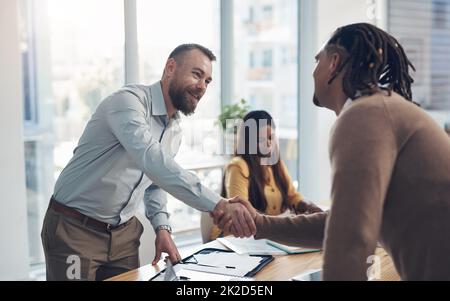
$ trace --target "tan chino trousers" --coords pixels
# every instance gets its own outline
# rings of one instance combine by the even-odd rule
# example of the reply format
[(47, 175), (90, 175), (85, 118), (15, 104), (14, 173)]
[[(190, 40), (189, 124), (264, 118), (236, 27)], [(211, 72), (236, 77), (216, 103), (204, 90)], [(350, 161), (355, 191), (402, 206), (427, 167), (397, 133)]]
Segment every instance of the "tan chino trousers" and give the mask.
[(81, 221), (58, 212), (49, 208), (44, 219), (41, 235), (46, 261), (46, 273), (48, 281), (87, 280), (102, 280), (139, 267), (139, 252), (140, 238), (143, 231), (143, 226), (135, 216), (122, 227), (111, 230), (102, 229), (86, 225)]

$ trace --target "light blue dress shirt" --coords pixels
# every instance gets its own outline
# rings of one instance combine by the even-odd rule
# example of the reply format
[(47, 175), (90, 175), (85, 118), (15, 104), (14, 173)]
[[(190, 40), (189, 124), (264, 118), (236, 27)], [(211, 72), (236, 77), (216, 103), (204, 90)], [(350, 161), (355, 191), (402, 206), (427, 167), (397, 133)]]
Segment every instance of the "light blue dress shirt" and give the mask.
[(150, 86), (136, 85), (126, 86), (103, 100), (89, 121), (82, 135), (71, 159), (60, 175), (55, 185), (54, 198), (59, 202), (76, 209), (88, 216), (107, 223), (117, 225), (125, 222), (134, 216), (140, 201), (144, 199), (147, 217), (155, 228), (161, 225), (169, 225), (166, 206), (167, 200), (166, 192), (190, 206), (202, 211), (212, 211), (221, 197), (201, 184), (199, 178), (194, 174), (181, 168), (173, 159), (178, 151), (181, 141), (181, 131), (178, 112), (171, 120), (167, 115), (160, 82)]

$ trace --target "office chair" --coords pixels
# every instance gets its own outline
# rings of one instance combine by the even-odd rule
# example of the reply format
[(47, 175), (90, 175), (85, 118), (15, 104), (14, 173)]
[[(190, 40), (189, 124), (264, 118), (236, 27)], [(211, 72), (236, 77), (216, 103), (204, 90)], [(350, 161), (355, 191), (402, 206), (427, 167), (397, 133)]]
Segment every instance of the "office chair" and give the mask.
[(200, 221), (201, 231), (202, 239), (203, 243), (206, 243), (212, 240), (210, 238), (211, 234), (211, 231), (214, 224), (213, 223), (213, 219), (209, 216), (209, 212), (201, 212), (201, 216)]

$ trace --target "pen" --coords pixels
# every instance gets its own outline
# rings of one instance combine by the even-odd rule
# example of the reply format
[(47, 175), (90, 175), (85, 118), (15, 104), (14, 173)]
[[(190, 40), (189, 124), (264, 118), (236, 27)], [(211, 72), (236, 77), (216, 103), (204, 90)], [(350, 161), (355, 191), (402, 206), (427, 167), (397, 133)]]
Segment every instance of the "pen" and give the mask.
[(190, 278), (185, 276), (179, 276), (179, 279), (182, 280), (190, 280)]
[(224, 266), (227, 268), (232, 269), (236, 269), (236, 267), (232, 266)]

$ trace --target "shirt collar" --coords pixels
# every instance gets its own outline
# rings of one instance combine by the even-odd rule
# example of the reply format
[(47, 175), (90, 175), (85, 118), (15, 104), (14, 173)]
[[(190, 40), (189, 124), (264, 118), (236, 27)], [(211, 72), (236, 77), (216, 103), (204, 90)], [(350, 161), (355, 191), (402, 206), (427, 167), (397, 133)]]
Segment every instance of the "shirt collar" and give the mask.
[(348, 109), (348, 107), (352, 105), (352, 101), (349, 97), (344, 104), (344, 106), (342, 108), (340, 113), (341, 113), (347, 109)]
[[(167, 111), (163, 95), (160, 81), (158, 81), (150, 86), (150, 91), (152, 106), (152, 115), (157, 116), (164, 116), (168, 117), (167, 115)], [(179, 119), (179, 112), (175, 114), (173, 119)]]
[(347, 98), (346, 103), (345, 101), (344, 105), (341, 110), (340, 114), (344, 111), (348, 109), (348, 107), (350, 107), (353, 103), (353, 101), (362, 96), (363, 96), (361, 92), (358, 89), (355, 94), (355, 98), (352, 100), (351, 98)]

